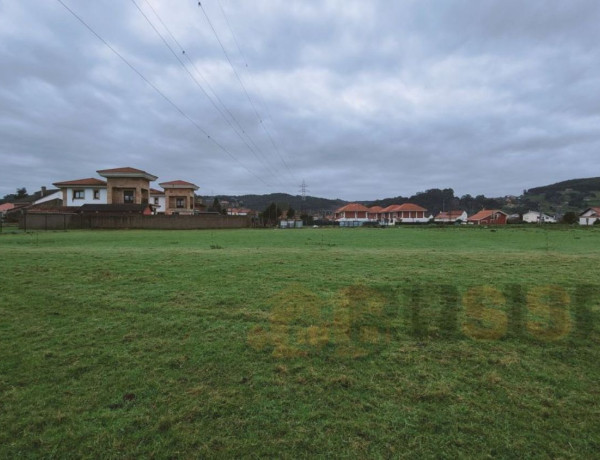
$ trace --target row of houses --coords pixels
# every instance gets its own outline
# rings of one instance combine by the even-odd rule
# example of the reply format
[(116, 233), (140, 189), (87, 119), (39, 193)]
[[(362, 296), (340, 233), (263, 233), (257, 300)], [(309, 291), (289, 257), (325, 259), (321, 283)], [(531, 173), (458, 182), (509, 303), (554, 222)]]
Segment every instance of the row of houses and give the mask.
[(181, 180), (166, 181), (158, 184), (163, 190), (150, 187), (151, 182), (156, 181), (158, 177), (145, 171), (130, 167), (97, 170), (98, 175), (105, 179), (100, 179), (92, 177), (58, 182), (52, 184), (59, 189), (63, 206), (70, 207), (85, 207), (101, 210), (103, 205), (138, 205), (146, 207), (144, 213), (157, 213), (169, 215), (176, 214), (188, 215), (194, 213), (195, 207), (195, 192), (199, 187), (193, 183)]
[[(198, 209), (195, 193), (199, 187), (193, 183), (181, 180), (166, 181), (158, 184), (161, 189), (151, 187), (149, 183), (156, 181), (158, 177), (145, 171), (130, 167), (98, 170), (98, 174), (102, 179), (94, 177), (54, 182), (56, 189), (48, 190), (44, 187), (34, 195), (20, 202), (2, 204), (0, 210), (0, 215), (23, 211), (30, 213), (41, 212), (70, 212), (114, 214), (135, 213), (140, 214), (189, 215), (197, 213)], [(200, 205), (200, 209), (204, 211), (204, 206)]]
[(441, 212), (435, 216), (428, 214), (427, 209), (413, 203), (393, 204), (386, 207), (377, 206), (367, 207), (358, 203), (351, 203), (336, 210), (334, 214), (334, 219), (341, 226), (358, 226), (372, 224), (376, 224), (384, 226), (391, 226), (403, 223), (415, 224), (420, 223), (427, 223), (433, 221), (441, 223), (452, 223), (459, 222), (483, 225), (501, 225), (506, 224), (508, 215), (501, 210), (483, 210), (472, 216), (468, 217), (466, 212), (461, 210)]
[[(458, 210), (440, 212), (435, 216), (428, 214), (427, 209), (412, 203), (394, 204), (384, 208), (379, 206), (367, 207), (358, 203), (351, 203), (336, 210), (334, 214), (334, 220), (341, 226), (358, 226), (372, 224), (386, 226), (404, 223), (427, 223), (432, 221), (438, 223), (454, 223), (458, 222), (477, 225), (505, 225), (512, 216), (500, 210), (482, 210), (468, 218), (466, 211)], [(521, 216), (515, 216), (523, 222), (528, 223), (554, 223), (558, 221), (555, 217), (536, 211), (530, 211)], [(579, 214), (579, 225), (593, 225), (600, 220), (600, 207), (591, 207)]]

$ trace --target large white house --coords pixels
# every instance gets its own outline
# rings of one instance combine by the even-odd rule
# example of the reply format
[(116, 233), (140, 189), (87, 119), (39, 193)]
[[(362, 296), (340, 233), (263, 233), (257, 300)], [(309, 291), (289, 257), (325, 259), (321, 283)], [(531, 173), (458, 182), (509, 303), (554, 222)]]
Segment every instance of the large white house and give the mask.
[(543, 213), (536, 211), (529, 211), (523, 214), (522, 221), (528, 223), (556, 223), (556, 219), (553, 217)]
[(85, 178), (76, 180), (57, 182), (53, 184), (61, 190), (62, 196), (63, 206), (74, 207), (78, 207), (87, 204), (107, 204), (107, 183), (102, 180), (94, 178)]
[(600, 220), (600, 207), (590, 207), (580, 214), (579, 219), (579, 225), (593, 225), (596, 221)]

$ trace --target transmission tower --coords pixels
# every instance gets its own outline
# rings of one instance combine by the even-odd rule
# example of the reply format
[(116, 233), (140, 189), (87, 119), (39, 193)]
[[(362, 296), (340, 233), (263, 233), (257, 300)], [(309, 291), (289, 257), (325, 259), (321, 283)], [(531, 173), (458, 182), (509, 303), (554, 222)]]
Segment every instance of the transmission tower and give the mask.
[(302, 201), (301, 209), (301, 213), (304, 214), (306, 210), (305, 202), (306, 200), (306, 194), (308, 190), (307, 187), (305, 180), (303, 178), (302, 184), (300, 184), (301, 199)]

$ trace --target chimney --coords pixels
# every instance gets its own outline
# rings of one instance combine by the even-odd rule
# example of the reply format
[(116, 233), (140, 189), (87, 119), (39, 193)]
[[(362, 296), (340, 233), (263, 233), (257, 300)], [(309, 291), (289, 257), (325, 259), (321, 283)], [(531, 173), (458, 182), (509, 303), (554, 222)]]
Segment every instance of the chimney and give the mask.
[(46, 194), (46, 188), (45, 186), (41, 186), (41, 197), (44, 197)]

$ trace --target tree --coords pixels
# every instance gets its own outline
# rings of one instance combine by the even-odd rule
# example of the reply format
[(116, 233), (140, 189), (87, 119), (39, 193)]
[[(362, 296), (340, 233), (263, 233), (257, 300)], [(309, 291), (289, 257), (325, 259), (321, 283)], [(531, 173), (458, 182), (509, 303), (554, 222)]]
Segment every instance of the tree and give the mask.
[(291, 207), (290, 207), (287, 212), (287, 218), (289, 219), (293, 219), (295, 215), (295, 210)]
[(283, 208), (275, 203), (273, 201), (261, 214), (262, 221), (266, 224), (271, 224), (276, 223), (279, 218), (283, 212)]
[(300, 217), (302, 220), (304, 225), (309, 226), (313, 225), (314, 223), (314, 217), (305, 213), (303, 215), (302, 213)]
[(574, 224), (578, 222), (578, 217), (576, 213), (574, 212), (569, 212), (565, 213), (562, 219), (562, 222), (568, 224)]
[(217, 197), (215, 197), (211, 206), (209, 209), (209, 211), (213, 212), (222, 213), (222, 207)]
[(23, 188), (17, 188), (16, 193), (17, 191), (16, 195), (17, 199), (29, 197), (27, 191), (25, 187), (21, 187)]

